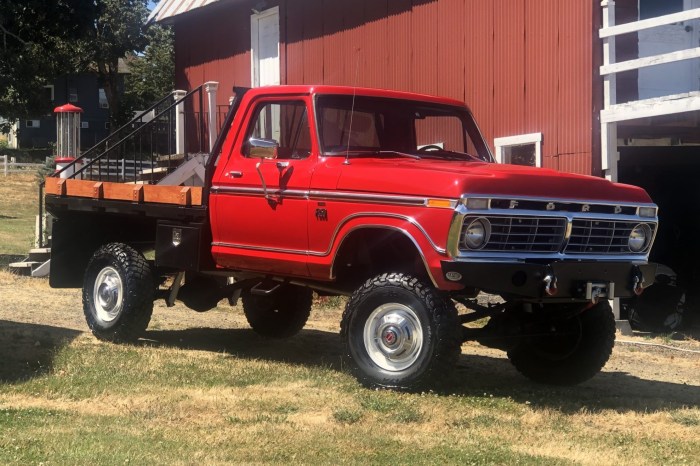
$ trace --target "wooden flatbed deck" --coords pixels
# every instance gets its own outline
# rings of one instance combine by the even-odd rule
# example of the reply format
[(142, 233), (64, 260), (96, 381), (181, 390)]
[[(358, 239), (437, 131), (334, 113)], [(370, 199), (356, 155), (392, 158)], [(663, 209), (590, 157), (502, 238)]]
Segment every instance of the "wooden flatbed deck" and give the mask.
[(138, 185), (113, 182), (106, 182), (86, 180), (65, 179), (46, 177), (45, 191), (46, 195), (54, 195), (64, 197), (75, 197), (97, 199), (127, 201), (138, 203), (149, 203), (173, 205), (189, 207), (202, 205), (202, 187), (154, 185)]

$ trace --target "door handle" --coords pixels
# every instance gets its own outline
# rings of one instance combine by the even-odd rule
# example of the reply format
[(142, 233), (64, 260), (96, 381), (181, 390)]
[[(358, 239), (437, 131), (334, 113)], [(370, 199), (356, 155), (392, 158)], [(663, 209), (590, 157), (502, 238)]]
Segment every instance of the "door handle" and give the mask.
[(243, 172), (239, 171), (231, 171), (227, 174), (231, 177), (234, 178), (242, 178), (243, 176)]
[(290, 163), (288, 161), (284, 161), (284, 162), (279, 161), (275, 163), (277, 164), (276, 165), (279, 170), (282, 170), (288, 167), (289, 167)]

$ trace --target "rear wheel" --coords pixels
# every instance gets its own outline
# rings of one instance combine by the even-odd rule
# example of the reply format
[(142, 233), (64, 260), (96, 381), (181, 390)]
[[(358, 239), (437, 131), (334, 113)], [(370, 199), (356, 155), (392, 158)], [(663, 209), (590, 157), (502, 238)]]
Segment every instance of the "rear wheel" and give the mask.
[(356, 291), (348, 302), (341, 323), (341, 335), (345, 344), (345, 353), (350, 363), (351, 370), (361, 383), (371, 387), (392, 388), (411, 390), (437, 385), (448, 377), (456, 364), (460, 352), (461, 336), (456, 310), (450, 301), (439, 298), (429, 286), (406, 274), (390, 273), (369, 280)]
[(523, 339), (516, 347), (508, 352), (508, 357), (519, 372), (536, 382), (555, 385), (574, 385), (590, 379), (602, 369), (611, 355), (614, 344), (616, 327), (614, 317), (608, 301), (599, 303), (576, 316), (566, 319), (524, 324), (524, 331), (527, 335)]
[(154, 283), (149, 264), (140, 253), (126, 244), (112, 243), (100, 247), (90, 260), (85, 273), (83, 288), (83, 308), (87, 323), (93, 334), (100, 339), (115, 342), (135, 341), (143, 334), (148, 325), (152, 314), (154, 295)]
[(290, 285), (280, 285), (279, 289), (269, 295), (260, 295), (248, 294), (243, 296), (242, 300), (244, 313), (248, 322), (255, 332), (265, 337), (278, 338), (284, 338), (293, 336), (303, 329), (310, 315), (312, 304), (312, 293), (311, 289)]

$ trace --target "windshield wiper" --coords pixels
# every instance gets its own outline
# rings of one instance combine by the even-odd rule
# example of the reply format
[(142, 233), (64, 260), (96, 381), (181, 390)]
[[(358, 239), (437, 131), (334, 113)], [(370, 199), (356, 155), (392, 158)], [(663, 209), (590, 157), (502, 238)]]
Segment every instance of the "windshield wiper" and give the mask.
[(411, 158), (416, 160), (420, 160), (423, 158), (420, 156), (416, 155), (398, 151), (388, 150), (381, 150), (376, 152), (379, 155), (385, 155), (383, 154), (392, 155), (398, 155), (404, 157)]
[(325, 155), (330, 156), (343, 156), (347, 155), (366, 156), (391, 155), (395, 155), (412, 159), (419, 160), (423, 159), (420, 156), (403, 152), (390, 150), (352, 150), (352, 149), (348, 151), (338, 151), (326, 152)]

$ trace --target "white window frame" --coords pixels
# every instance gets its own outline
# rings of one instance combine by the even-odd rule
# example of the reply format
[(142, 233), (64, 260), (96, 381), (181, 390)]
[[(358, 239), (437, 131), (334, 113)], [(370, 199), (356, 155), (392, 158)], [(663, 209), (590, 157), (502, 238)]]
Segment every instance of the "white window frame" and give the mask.
[[(251, 87), (260, 87), (260, 72), (257, 58), (259, 55), (259, 21), (269, 16), (277, 15), (279, 21), (281, 21), (280, 10), (279, 6), (274, 7), (251, 15)], [(278, 51), (277, 55), (281, 67), (280, 47), (281, 37), (281, 26), (278, 22), (278, 32), (280, 36), (277, 43)]]
[[(105, 88), (98, 88), (98, 104), (101, 109), (109, 109), (109, 103), (107, 99), (106, 93), (104, 89)], [(104, 95), (104, 99), (102, 99), (102, 95)]]
[(542, 157), (541, 153), (542, 145), (542, 133), (531, 133), (529, 134), (517, 135), (513, 136), (497, 138), (494, 139), (495, 152), (496, 159), (498, 163), (510, 163), (510, 160), (504, 160), (504, 148), (508, 147), (535, 144), (535, 167), (542, 167)]
[(31, 120), (26, 120), (25, 125), (26, 128), (40, 128), (40, 120), (36, 120), (30, 119)]
[(46, 88), (50, 89), (50, 98), (51, 102), (54, 102), (55, 100), (55, 86), (53, 85), (45, 85), (44, 88)]

